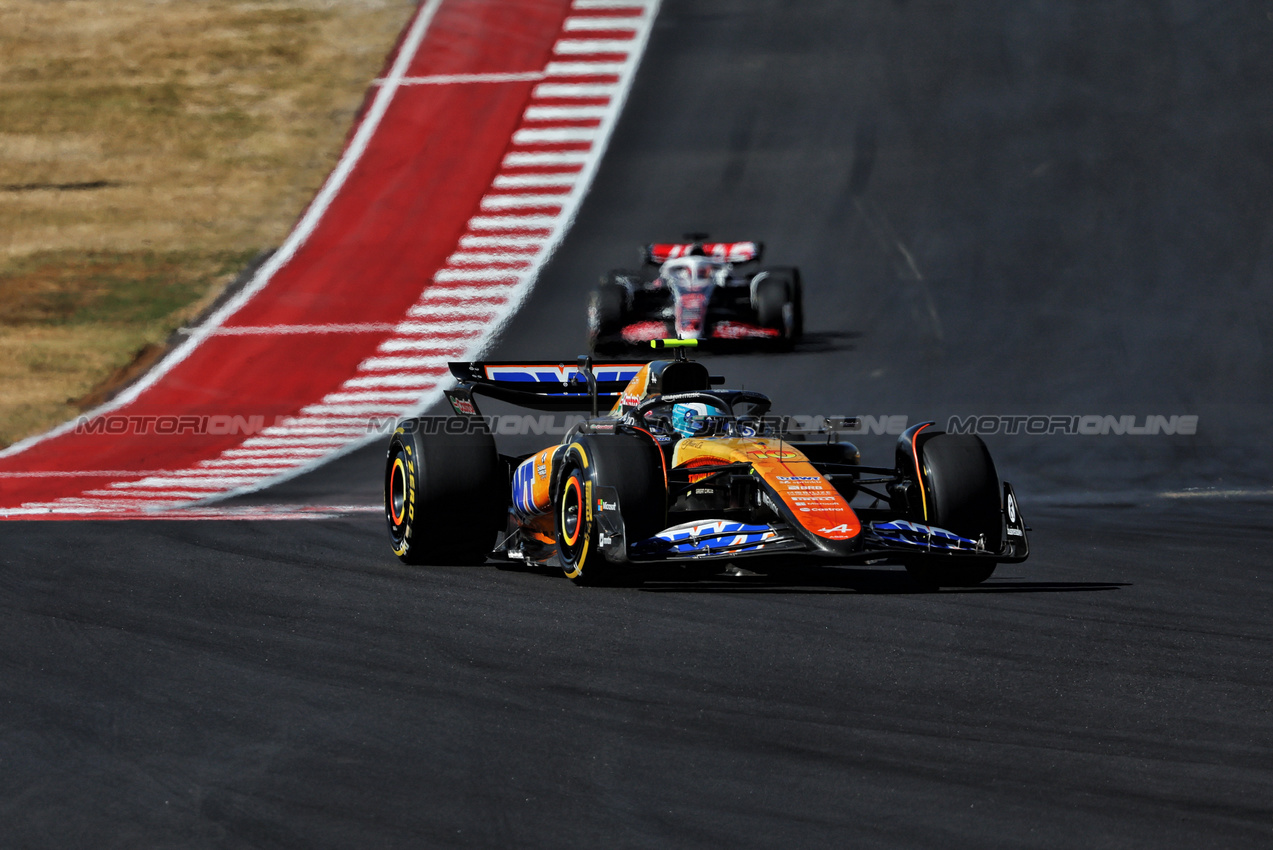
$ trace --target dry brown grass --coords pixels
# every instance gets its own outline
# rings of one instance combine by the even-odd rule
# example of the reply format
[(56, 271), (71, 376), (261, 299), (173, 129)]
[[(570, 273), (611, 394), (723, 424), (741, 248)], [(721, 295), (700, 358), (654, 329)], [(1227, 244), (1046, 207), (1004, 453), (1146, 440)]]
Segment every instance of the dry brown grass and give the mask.
[(413, 8), (408, 0), (109, 0), (0, 0), (0, 236), (0, 445), (42, 429), (77, 412), (75, 402), (130, 361), (143, 346), (160, 342), (228, 282), (249, 257), (279, 243), (333, 165), (364, 94)]

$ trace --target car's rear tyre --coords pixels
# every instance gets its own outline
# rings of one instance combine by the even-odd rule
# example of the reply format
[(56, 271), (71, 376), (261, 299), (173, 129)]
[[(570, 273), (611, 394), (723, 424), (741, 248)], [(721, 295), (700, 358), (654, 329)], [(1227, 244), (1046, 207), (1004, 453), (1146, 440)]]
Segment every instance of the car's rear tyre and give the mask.
[(617, 283), (609, 276), (590, 295), (587, 312), (588, 332), (588, 342), (590, 349), (595, 350), (598, 345), (608, 342), (619, 335), (622, 329), (626, 307), (627, 291), (623, 286)]
[(505, 525), (509, 482), (492, 437), (481, 420), (457, 419), (469, 429), (469, 433), (422, 433), (421, 420), (408, 420), (400, 425), (389, 443), (384, 484), (386, 518), (394, 551), (403, 562), (420, 565), (469, 564), (483, 562), (495, 543), (495, 536)]
[[(942, 528), (972, 540), (983, 540), (987, 552), (996, 553), (1002, 548), (1003, 531), (1000, 481), (992, 459), (983, 441), (975, 435), (936, 434), (921, 444), (920, 455), (923, 477), (923, 500), (921, 510), (926, 510), (926, 515), (912, 517), (917, 521)], [(926, 586), (972, 586), (985, 581), (993, 574), (996, 564), (992, 557), (938, 556), (918, 556), (906, 562), (906, 568), (919, 584)]]
[(556, 530), (559, 560), (565, 575), (578, 585), (612, 584), (635, 576), (634, 571), (619, 559), (611, 564), (602, 549), (598, 516), (602, 489), (616, 497), (625, 532), (625, 542), (629, 544), (651, 537), (665, 526), (666, 518), (666, 483), (663, 476), (660, 448), (645, 435), (619, 433), (611, 436), (582, 438), (569, 446), (565, 454), (555, 489)]
[(803, 292), (802, 279), (798, 268), (775, 268), (770, 271), (771, 279), (780, 280), (785, 283), (790, 312), (790, 339), (797, 340), (803, 336), (804, 323), (803, 310)]
[(758, 324), (763, 327), (778, 330), (782, 339), (790, 341), (797, 339), (802, 331), (803, 322), (802, 311), (794, 297), (799, 285), (789, 274), (772, 272), (757, 284), (755, 298), (755, 307)]

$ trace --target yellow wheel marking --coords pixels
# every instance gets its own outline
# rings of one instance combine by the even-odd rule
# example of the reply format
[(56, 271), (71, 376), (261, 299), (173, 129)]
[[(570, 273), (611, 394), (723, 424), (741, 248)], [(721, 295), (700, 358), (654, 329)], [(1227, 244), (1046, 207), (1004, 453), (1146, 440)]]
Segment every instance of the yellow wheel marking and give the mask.
[[(572, 476), (568, 482), (562, 496), (563, 523), (562, 532), (566, 545), (573, 547), (578, 539), (580, 531), (584, 523), (583, 500), (583, 494), (579, 486), (578, 479)], [(573, 535), (568, 536), (564, 523), (565, 513), (567, 506), (567, 500), (573, 487), (579, 510)]]
[(395, 525), (400, 525), (405, 514), (405, 509), (403, 515), (398, 515), (395, 501), (397, 474), (402, 473), (403, 486), (404, 508), (405, 508), (406, 492), (406, 479), (405, 470), (400, 457), (395, 459), (391, 474), (389, 498), (390, 515)]
[[(580, 530), (585, 521), (585, 511), (589, 521), (591, 517), (591, 506), (589, 501), (591, 490), (591, 480), (586, 484), (589, 496), (585, 498), (583, 493), (579, 491), (578, 479), (572, 477), (570, 484), (574, 486), (581, 500), (579, 519), (573, 537), (565, 541), (567, 546), (573, 546), (580, 536)], [(573, 568), (565, 572), (566, 577), (572, 579), (577, 578), (582, 571), (584, 562), (587, 556), (589, 543), (589, 538), (585, 535), (583, 546)], [(582, 445), (576, 442), (568, 447), (577, 451), (584, 469), (588, 469), (589, 463), (587, 453)], [(564, 527), (562, 531), (564, 536)]]

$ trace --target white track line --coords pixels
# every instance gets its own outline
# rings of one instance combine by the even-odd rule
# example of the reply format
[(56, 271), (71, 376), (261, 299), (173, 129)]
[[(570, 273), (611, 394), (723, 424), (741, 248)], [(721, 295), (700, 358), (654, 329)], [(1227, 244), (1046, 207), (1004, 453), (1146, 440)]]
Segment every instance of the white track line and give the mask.
[(374, 388), (387, 387), (410, 388), (417, 390), (416, 394), (417, 398), (421, 391), (434, 388), (439, 382), (436, 377), (407, 374), (397, 372), (392, 374), (353, 378), (345, 382), (344, 386), (354, 388)]
[[(538, 98), (551, 99), (562, 98), (575, 98), (618, 97), (620, 93), (618, 84), (582, 83), (541, 83), (535, 87), (533, 95)], [(626, 89), (622, 94), (626, 97)]]
[(536, 152), (518, 151), (507, 154), (503, 162), (503, 167), (566, 166), (584, 165), (587, 160), (586, 152), (565, 151)]
[(496, 194), (483, 197), (480, 206), (483, 211), (527, 209), (559, 207), (564, 199), (562, 195), (522, 195), (512, 194), (504, 195)]
[(531, 121), (540, 120), (566, 120), (603, 118), (607, 110), (606, 106), (591, 105), (584, 105), (582, 106), (532, 106), (527, 108), (523, 116), (525, 120)]
[(355, 324), (313, 324), (291, 325), (280, 324), (261, 326), (224, 326), (212, 331), (210, 335), (221, 336), (275, 335), (294, 334), (321, 334), (334, 333), (345, 334), (368, 333), (384, 333), (392, 331), (394, 325), (389, 323), (357, 323)]
[(549, 128), (520, 129), (514, 132), (513, 141), (514, 145), (525, 145), (566, 142), (593, 142), (598, 134), (598, 128), (582, 127), (556, 127)]
[(633, 30), (640, 26), (642, 22), (641, 17), (608, 17), (586, 16), (573, 16), (567, 18), (564, 23), (563, 30), (567, 32), (578, 30), (607, 30), (612, 29)]
[(469, 220), (469, 227), (473, 230), (510, 230), (551, 229), (557, 222), (558, 216), (536, 215), (506, 215), (502, 216), (475, 216)]
[(485, 236), (465, 235), (460, 238), (460, 248), (467, 249), (501, 248), (525, 250), (536, 252), (544, 246), (544, 239), (539, 237), (499, 236)]
[[(545, 74), (541, 71), (529, 72), (455, 74), (449, 75), (433, 75), (418, 77), (402, 77), (397, 84), (406, 86), (419, 85), (432, 85), (486, 83), (498, 83), (542, 80)], [(377, 85), (382, 85), (387, 81), (383, 79), (378, 79), (373, 82)]]
[(559, 55), (594, 54), (611, 54), (626, 53), (631, 49), (630, 44), (624, 37), (624, 40), (572, 39), (564, 39), (557, 42), (554, 46), (554, 52)]
[[(609, 77), (621, 75), (626, 67), (626, 63), (598, 63), (578, 61), (571, 62), (550, 62), (545, 69), (545, 74), (549, 77), (585, 77), (589, 76), (602, 77)], [(536, 87), (536, 94), (545, 86), (549, 84), (545, 83)]]
[[(385, 352), (419, 351), (431, 356), (436, 349), (438, 340), (415, 340), (394, 339), (386, 341), (379, 346), (377, 350)], [(452, 355), (452, 357), (458, 357), (463, 355)], [(369, 360), (364, 362), (373, 362)]]

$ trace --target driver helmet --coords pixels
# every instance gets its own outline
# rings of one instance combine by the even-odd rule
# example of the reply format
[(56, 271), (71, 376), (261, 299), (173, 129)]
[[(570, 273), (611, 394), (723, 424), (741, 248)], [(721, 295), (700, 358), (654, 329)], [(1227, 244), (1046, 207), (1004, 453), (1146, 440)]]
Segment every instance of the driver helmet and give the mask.
[(700, 402), (674, 403), (672, 413), (672, 426), (682, 437), (706, 436), (716, 432), (724, 420), (725, 411), (711, 404)]

